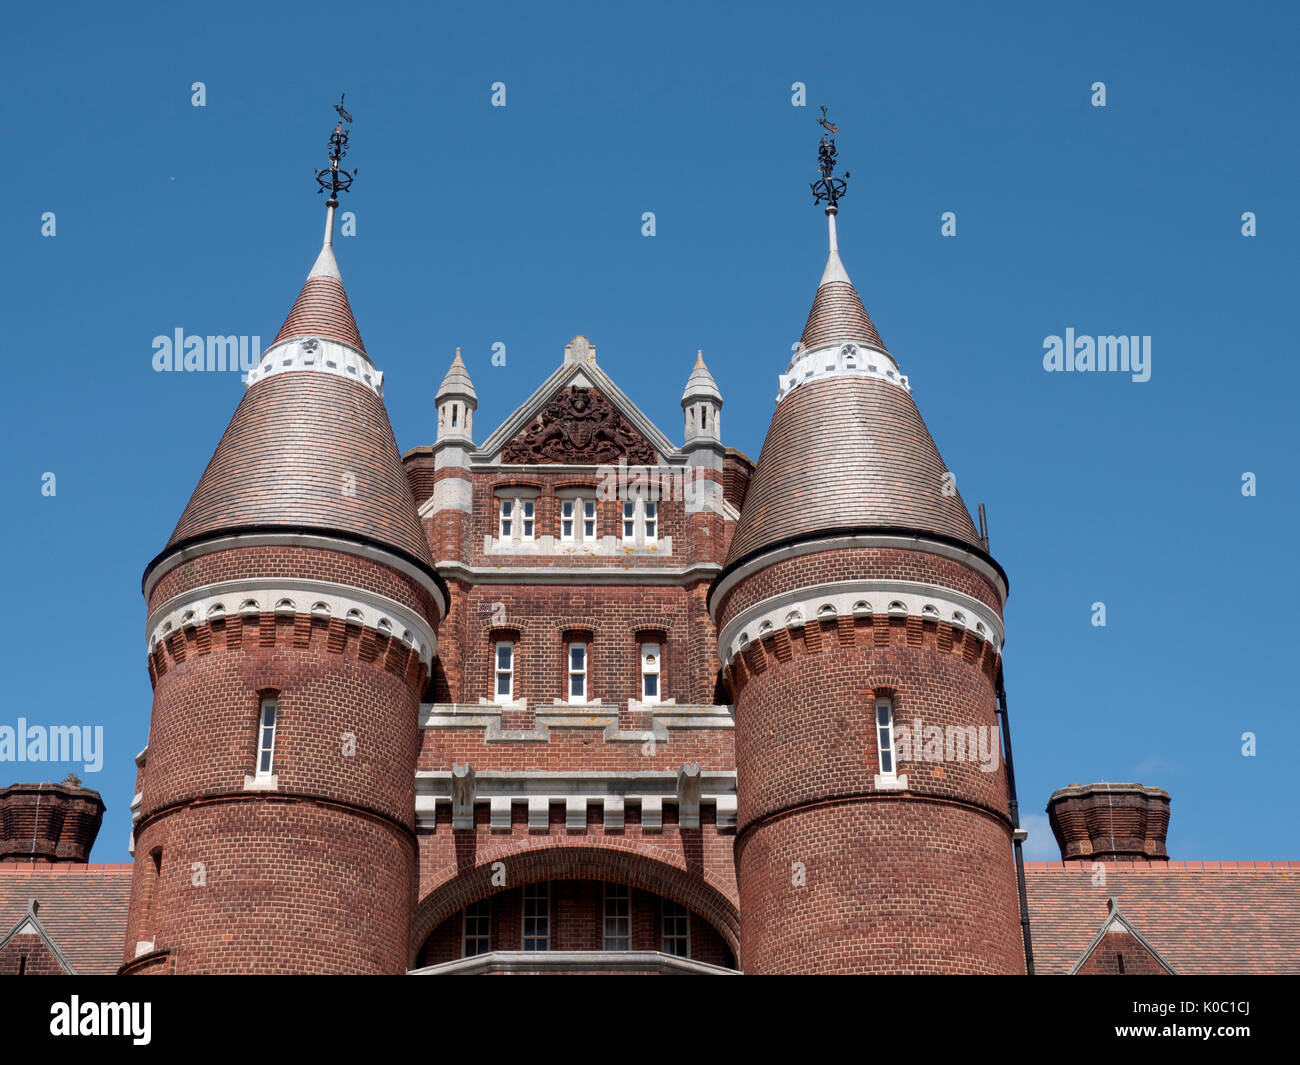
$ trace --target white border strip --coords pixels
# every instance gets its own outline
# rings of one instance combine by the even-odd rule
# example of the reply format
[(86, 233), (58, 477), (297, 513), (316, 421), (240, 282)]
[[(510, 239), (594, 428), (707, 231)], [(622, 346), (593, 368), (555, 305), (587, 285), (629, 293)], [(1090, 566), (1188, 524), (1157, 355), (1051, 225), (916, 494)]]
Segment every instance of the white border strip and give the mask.
[(387, 636), (397, 636), (407, 646), (417, 650), (422, 661), (430, 667), (437, 648), (435, 629), (413, 611), (392, 599), (361, 589), (321, 581), (263, 578), (222, 582), (196, 588), (170, 599), (150, 614), (146, 627), (149, 651), (172, 633), (234, 615), (270, 613), (285, 614), (310, 614), (314, 617), (343, 619), (349, 623), (369, 627)]
[(762, 600), (734, 617), (720, 633), (717, 646), (719, 658), (726, 664), (749, 643), (764, 638), (781, 628), (798, 628), (824, 619), (845, 616), (912, 616), (948, 622), (955, 627), (972, 629), (997, 651), (1001, 649), (1005, 636), (1002, 620), (983, 602), (959, 592), (920, 582), (864, 580), (835, 582), (801, 588)]
[(285, 372), (304, 371), (324, 372), (349, 379), (365, 386), (382, 399), (383, 395), (383, 373), (377, 370), (367, 356), (355, 347), (332, 340), (314, 337), (290, 339), (274, 345), (263, 354), (257, 367), (247, 373), (246, 384), (250, 388), (262, 379)]

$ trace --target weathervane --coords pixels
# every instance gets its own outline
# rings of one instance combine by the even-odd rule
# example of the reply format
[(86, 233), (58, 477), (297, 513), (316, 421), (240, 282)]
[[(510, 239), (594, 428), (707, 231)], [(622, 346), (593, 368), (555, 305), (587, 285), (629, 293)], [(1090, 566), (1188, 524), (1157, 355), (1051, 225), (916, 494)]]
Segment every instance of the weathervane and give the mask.
[(840, 198), (846, 193), (847, 181), (851, 175), (846, 171), (842, 177), (835, 177), (833, 173), (837, 158), (837, 150), (834, 137), (839, 133), (838, 127), (827, 119), (824, 104), (821, 108), (821, 117), (816, 121), (823, 127), (824, 132), (819, 145), (819, 179), (810, 185), (817, 204), (827, 202), (828, 210), (835, 209)]
[(330, 196), (326, 206), (335, 207), (338, 203), (337, 197), (339, 192), (349, 190), (357, 170), (350, 172), (340, 169), (339, 164), (348, 149), (348, 131), (344, 129), (344, 120), (350, 125), (353, 120), (352, 115), (342, 106), (345, 94), (341, 94), (340, 102), (333, 106), (339, 116), (339, 121), (331, 135), (329, 143), (330, 168), (316, 170), (316, 179), (320, 187), (317, 193), (329, 190)]

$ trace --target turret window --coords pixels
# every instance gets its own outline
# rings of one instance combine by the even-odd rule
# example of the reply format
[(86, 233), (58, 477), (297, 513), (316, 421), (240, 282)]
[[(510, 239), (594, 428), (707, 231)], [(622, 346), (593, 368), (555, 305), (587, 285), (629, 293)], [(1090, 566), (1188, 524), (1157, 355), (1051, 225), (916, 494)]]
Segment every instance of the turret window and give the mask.
[(892, 701), (887, 698), (879, 698), (875, 706), (880, 773), (882, 777), (891, 778), (895, 776), (897, 771), (894, 744), (892, 709)]
[(258, 757), (256, 778), (265, 779), (272, 777), (272, 771), (278, 712), (278, 700), (271, 698), (262, 700), (259, 733)]

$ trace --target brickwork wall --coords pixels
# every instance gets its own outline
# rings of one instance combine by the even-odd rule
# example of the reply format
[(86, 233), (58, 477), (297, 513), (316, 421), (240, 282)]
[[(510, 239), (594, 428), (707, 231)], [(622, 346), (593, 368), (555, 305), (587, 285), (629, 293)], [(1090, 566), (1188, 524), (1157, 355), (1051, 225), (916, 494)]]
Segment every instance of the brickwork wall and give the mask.
[(510, 834), (491, 833), (483, 815), (473, 831), (451, 831), (449, 813), (440, 815), (437, 831), (419, 830), (419, 899), (412, 925), (411, 962), (433, 930), (477, 899), (496, 894), (504, 885), (492, 883), (493, 874), (504, 875), (506, 889), (548, 880), (592, 880), (622, 883), (680, 903), (713, 925), (733, 952), (738, 942), (737, 898), (731, 833), (718, 831), (710, 810), (702, 810), (700, 829), (680, 829), (665, 805), (663, 830), (644, 831), (634, 810), (629, 808), (624, 832), (605, 832), (593, 810), (585, 833), (566, 833), (562, 810), (553, 810), (548, 833), (531, 833), (519, 814)]
[(1093, 952), (1077, 971), (1077, 975), (1169, 975), (1167, 971), (1136, 938), (1126, 931), (1107, 933)]

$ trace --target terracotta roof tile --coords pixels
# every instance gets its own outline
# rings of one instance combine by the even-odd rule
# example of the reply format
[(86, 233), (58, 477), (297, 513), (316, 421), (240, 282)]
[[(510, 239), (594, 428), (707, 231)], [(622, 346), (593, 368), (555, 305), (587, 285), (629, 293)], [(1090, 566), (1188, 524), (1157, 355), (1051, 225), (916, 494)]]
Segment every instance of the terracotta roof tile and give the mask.
[(78, 974), (113, 974), (122, 963), (132, 874), (131, 864), (89, 865), (77, 864), (58, 866), (0, 865), (0, 937), (26, 913), (29, 898), (39, 902), (38, 920)]
[(885, 350), (883, 342), (865, 309), (857, 292), (851, 282), (837, 281), (826, 281), (819, 286), (801, 338), (801, 343), (807, 350), (835, 342), (860, 342)]
[(286, 339), (315, 337), (335, 340), (365, 351), (345, 290), (340, 280), (325, 276), (311, 276), (307, 280), (274, 342), (278, 343)]
[(1078, 960), (1108, 916), (1107, 899), (1114, 896), (1123, 915), (1179, 974), (1300, 973), (1300, 862), (1106, 862), (1106, 884), (1095, 887), (1091, 862), (1026, 862), (1026, 881), (1036, 970), (1042, 973), (1065, 973)]
[(167, 545), (232, 528), (255, 525), (319, 528), (362, 536), (397, 548), (432, 566), (432, 559), (383, 402), (368, 387), (337, 375), (314, 371), (282, 372), (261, 379), (246, 391)]
[(779, 403), (747, 492), (738, 528), (729, 548), (728, 564), (788, 538), (829, 529), (855, 526), (902, 527), (940, 534), (980, 547), (979, 537), (959, 494), (943, 494), (946, 468), (910, 394), (894, 383), (867, 377), (835, 376), (801, 383)]

